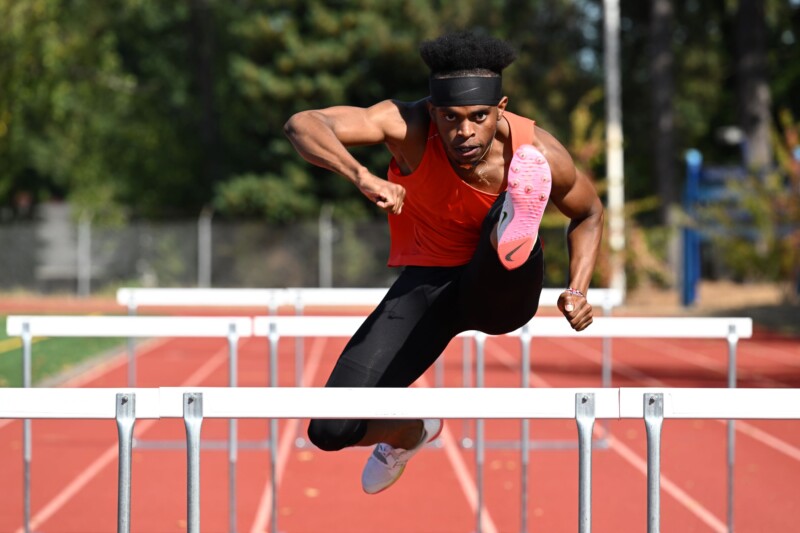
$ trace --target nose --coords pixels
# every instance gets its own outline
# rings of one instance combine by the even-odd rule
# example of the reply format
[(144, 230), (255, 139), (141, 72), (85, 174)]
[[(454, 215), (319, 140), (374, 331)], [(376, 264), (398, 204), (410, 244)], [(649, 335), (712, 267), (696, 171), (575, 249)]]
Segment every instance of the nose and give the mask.
[(457, 131), (458, 135), (463, 138), (467, 139), (473, 137), (475, 133), (472, 123), (468, 120), (464, 120), (459, 123)]

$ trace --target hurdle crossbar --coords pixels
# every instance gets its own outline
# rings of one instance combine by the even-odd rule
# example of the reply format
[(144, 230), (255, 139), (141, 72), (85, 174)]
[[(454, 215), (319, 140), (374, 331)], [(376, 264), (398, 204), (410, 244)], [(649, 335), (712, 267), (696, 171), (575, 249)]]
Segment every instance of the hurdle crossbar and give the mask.
[[(293, 288), (251, 288), (234, 289), (212, 288), (120, 288), (115, 296), (119, 304), (135, 309), (140, 306), (153, 306), (263, 307), (273, 308), (284, 305), (289, 305), (301, 308), (308, 306), (376, 306), (383, 298), (389, 288)], [(620, 290), (599, 288), (590, 290), (587, 294), (587, 300), (591, 305), (610, 308), (619, 307), (624, 301)], [(544, 288), (540, 297), (540, 305), (554, 307), (563, 289)]]
[[(693, 419), (745, 419), (800, 420), (800, 389), (694, 389), (656, 388), (574, 389), (424, 389), (418, 388), (400, 389), (192, 388), (185, 387), (152, 389), (35, 389), (13, 388), (0, 389), (0, 419), (116, 419), (119, 428), (120, 472), (118, 491), (118, 531), (128, 533), (130, 526), (130, 438), (135, 418), (183, 418), (186, 425), (187, 453), (188, 531), (200, 532), (199, 441), (203, 418), (381, 418), (385, 419), (426, 418), (464, 418), (476, 415), (494, 419), (521, 418), (576, 418), (579, 435), (579, 532), (588, 533), (591, 527), (591, 428), (595, 419), (644, 419), (648, 435), (647, 461), (648, 465), (647, 532), (660, 532), (660, 463), (662, 422), (668, 418)], [(272, 530), (277, 531), (277, 509), (272, 501)]]
[[(186, 429), (187, 469), (187, 530), (196, 533), (200, 532), (200, 460), (199, 447), (202, 422), (205, 418), (343, 418), (397, 419), (434, 417), (449, 418), (468, 418), (479, 416), (495, 419), (528, 417), (539, 418), (580, 419), (578, 430), (581, 443), (591, 442), (591, 425), (584, 422), (597, 418), (619, 418), (619, 391), (612, 389), (435, 389), (413, 388), (408, 389), (244, 388), (181, 388), (129, 389), (112, 397), (115, 391), (100, 389), (4, 389), (0, 395), (0, 418), (113, 418), (112, 398), (118, 405), (123, 398), (128, 403), (141, 396), (146, 407), (140, 417), (163, 418), (183, 418)], [(120, 473), (118, 530), (128, 533), (130, 524), (130, 438), (135, 414), (129, 417), (128, 431), (119, 433), (121, 460)], [(581, 449), (580, 460), (581, 523), (589, 525), (591, 521), (591, 447)], [(272, 473), (271, 531), (277, 531), (277, 479)], [(22, 399), (33, 399), (28, 408), (21, 411), (12, 407)], [(482, 530), (481, 504), (476, 515), (477, 532)], [(51, 405), (74, 403), (70, 408), (53, 409)], [(128, 442), (127, 453), (123, 448), (123, 442)], [(279, 450), (273, 449), (271, 455), (276, 455)], [(101, 408), (98, 402), (108, 405)]]
[[(286, 288), (236, 289), (194, 288), (122, 288), (117, 291), (117, 302), (128, 307), (129, 314), (135, 315), (138, 305), (151, 306), (268, 307), (270, 315), (276, 315), (280, 306), (293, 306), (295, 315), (303, 315), (307, 306), (326, 307), (376, 307), (386, 295), (389, 288), (317, 288), (292, 287)], [(611, 315), (613, 309), (624, 303), (623, 291), (611, 288), (593, 288), (587, 292), (587, 300), (589, 304), (602, 309), (604, 317)], [(604, 338), (602, 350), (601, 381), (603, 387), (610, 387), (612, 383), (611, 338)], [(295, 382), (297, 386), (303, 386), (304, 346), (305, 337), (295, 336)], [(466, 340), (462, 343), (463, 381), (465, 386), (472, 386), (471, 357), (470, 343)], [(540, 294), (539, 307), (555, 307), (559, 297), (565, 290), (558, 288), (544, 288)], [(443, 359), (436, 361), (434, 381), (437, 387), (443, 386), (444, 374)], [(135, 341), (129, 337), (128, 342), (129, 358), (133, 358)], [(306, 443), (305, 438), (298, 436), (295, 443), (302, 448)], [(471, 446), (472, 440), (462, 435), (462, 445)], [(465, 436), (468, 432), (466, 420), (462, 431)], [(136, 386), (129, 379), (128, 386)]]
[[(589, 328), (579, 332), (572, 329), (567, 321), (560, 317), (534, 317), (528, 324), (505, 335), (520, 338), (522, 388), (529, 387), (530, 347), (534, 337), (575, 338), (601, 338), (605, 341), (614, 338), (672, 338), (725, 339), (728, 345), (728, 386), (732, 389), (736, 387), (736, 364), (738, 339), (753, 337), (752, 318), (722, 317), (718, 318), (696, 317), (596, 317)], [(266, 336), (270, 337), (272, 374), (277, 375), (277, 345), (281, 336), (305, 337), (310, 336), (351, 337), (366, 317), (352, 317), (271, 316), (254, 318), (254, 336)], [(727, 523), (733, 524), (735, 422), (728, 419), (727, 454), (728, 473), (727, 478), (728, 504)], [(481, 332), (463, 332), (461, 336), (474, 339), (476, 358), (476, 386), (481, 389), (484, 385), (485, 340), (489, 337)], [(477, 417), (475, 430), (476, 470), (482, 473), (485, 444), (483, 419)], [(521, 460), (523, 465), (527, 465), (531, 446), (537, 443), (530, 441), (529, 421), (523, 418), (521, 432)], [(521, 499), (527, 499), (527, 478), (521, 480)], [(523, 514), (523, 531), (527, 526), (527, 516)], [(482, 495), (481, 486), (479, 482), (479, 500)], [(464, 387), (472, 385), (465, 382)]]
[[(114, 316), (33, 315), (29, 316), (8, 316), (6, 327), (8, 336), (21, 336), (23, 347), (23, 387), (31, 388), (32, 337), (121, 337), (214, 338), (226, 338), (228, 342), (229, 364), (229, 385), (234, 388), (237, 384), (238, 338), (252, 336), (252, 319), (244, 317), (194, 317)], [(31, 422), (30, 417), (23, 422), (24, 524), (27, 533), (30, 514), (30, 472), (32, 455), (31, 444)], [(227, 445), (231, 495), (230, 514), (231, 531), (235, 531), (235, 500), (237, 449), (237, 421), (231, 418)], [(135, 383), (136, 369), (133, 354), (129, 351), (128, 366), (128, 385)], [(155, 443), (154, 447), (163, 447), (169, 443)]]

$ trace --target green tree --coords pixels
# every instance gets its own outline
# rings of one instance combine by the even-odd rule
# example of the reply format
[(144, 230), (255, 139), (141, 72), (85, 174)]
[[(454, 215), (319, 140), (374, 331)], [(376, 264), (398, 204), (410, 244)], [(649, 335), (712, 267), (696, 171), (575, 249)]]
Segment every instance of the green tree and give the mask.
[(109, 29), (108, 11), (91, 9), (95, 2), (77, 0), (68, 5), (58, 0), (34, 0), (27, 2), (0, 0), (0, 16), (4, 29), (0, 35), (0, 151), (3, 170), (0, 174), (0, 196), (6, 204), (17, 195), (29, 195), (36, 201), (54, 197), (70, 196), (79, 205), (97, 212), (113, 203), (119, 189), (119, 182), (110, 178), (119, 158), (128, 150), (123, 141), (114, 135), (122, 120), (131, 115), (131, 96), (136, 82), (122, 70), (116, 51), (116, 37)]
[[(329, 2), (272, 0), (263, 2), (253, 9), (249, 16), (233, 26), (232, 32), (241, 43), (240, 52), (231, 56), (230, 73), (244, 104), (240, 127), (249, 144), (258, 146), (263, 156), (245, 174), (218, 188), (218, 196), (244, 190), (235, 181), (253, 183), (254, 178), (262, 180), (266, 188), (270, 182), (278, 182), (299, 196), (311, 194), (320, 201), (337, 200), (337, 214), (348, 213), (354, 217), (366, 213), (366, 203), (349, 183), (320, 169), (312, 168), (298, 158), (282, 133), (283, 123), (296, 111), (342, 104), (367, 106), (390, 97), (416, 99), (427, 93), (426, 81), (416, 50), (419, 40), (437, 34), (439, 17), (456, 11), (445, 8), (438, 14), (431, 2), (404, 0), (372, 0)], [(383, 149), (357, 149), (358, 156), (377, 172), (389, 162)], [(310, 177), (310, 192), (307, 180), (286, 180), (281, 177), (303, 173)]]

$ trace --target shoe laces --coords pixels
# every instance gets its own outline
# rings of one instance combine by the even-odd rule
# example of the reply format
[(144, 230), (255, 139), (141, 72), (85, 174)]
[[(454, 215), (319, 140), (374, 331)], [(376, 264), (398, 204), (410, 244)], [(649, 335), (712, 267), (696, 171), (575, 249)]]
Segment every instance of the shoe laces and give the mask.
[(379, 443), (375, 448), (372, 455), (379, 461), (383, 463), (390, 468), (395, 468), (403, 465), (407, 462), (410, 455), (407, 450), (392, 447), (391, 445), (384, 443)]

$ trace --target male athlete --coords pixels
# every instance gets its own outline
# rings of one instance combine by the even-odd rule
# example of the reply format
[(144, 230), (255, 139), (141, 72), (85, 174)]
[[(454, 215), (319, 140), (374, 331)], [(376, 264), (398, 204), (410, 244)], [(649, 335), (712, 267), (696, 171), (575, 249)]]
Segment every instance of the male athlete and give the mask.
[[(548, 199), (571, 219), (568, 237), (570, 282), (558, 301), (558, 307), (575, 330), (581, 331), (592, 323), (592, 307), (585, 301), (602, 236), (603, 207), (590, 181), (576, 170), (567, 149), (532, 121), (506, 111), (508, 99), (502, 92), (502, 70), (516, 59), (516, 51), (506, 42), (472, 33), (455, 33), (422, 43), (420, 53), (430, 70), (430, 96), (414, 102), (384, 101), (367, 108), (339, 106), (297, 113), (286, 123), (285, 132), (299, 154), (311, 163), (341, 174), (388, 215), (391, 240), (389, 266), (404, 266), (396, 282), (346, 346), (328, 380), (327, 387), (408, 387), (425, 372), (458, 333), (472, 329), (496, 336), (524, 326), (536, 313), (543, 282), (543, 254), (537, 231)], [(362, 488), (371, 495), (387, 488), (399, 478), (409, 458), (441, 432), (443, 420), (311, 420), (308, 432), (312, 443), (326, 451), (377, 444), (362, 473)], [(383, 143), (392, 155), (386, 180), (374, 174), (349, 153), (347, 147)]]

